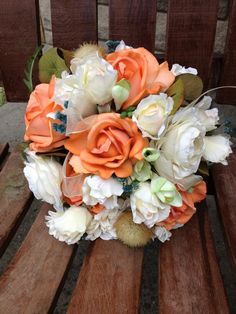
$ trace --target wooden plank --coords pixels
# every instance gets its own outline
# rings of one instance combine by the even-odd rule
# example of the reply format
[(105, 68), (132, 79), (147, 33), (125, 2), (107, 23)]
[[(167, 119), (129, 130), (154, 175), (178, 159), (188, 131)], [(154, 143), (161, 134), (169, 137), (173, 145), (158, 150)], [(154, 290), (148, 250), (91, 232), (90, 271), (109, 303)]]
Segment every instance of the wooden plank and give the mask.
[(22, 158), (19, 152), (16, 149), (10, 156), (3, 168), (0, 174), (0, 238), (0, 257), (10, 239), (13, 235), (18, 224), (20, 220), (28, 208), (31, 202), (32, 198), (32, 194), (29, 190), (27, 181), (23, 174), (23, 163)]
[(60, 242), (48, 234), (48, 229), (45, 224), (45, 216), (52, 207), (45, 203), (42, 207), (40, 212), (29, 232), (25, 240), (6, 271), (2, 276), (0, 280), (0, 295), (1, 313), (27, 314), (38, 313), (48, 313), (51, 306), (58, 291), (58, 288), (63, 280), (64, 275), (73, 253), (73, 246), (69, 246), (64, 243)]
[(200, 76), (204, 81), (204, 86), (207, 90), (211, 70), (214, 44), (216, 26), (217, 16), (217, 10), (218, 0), (211, 0), (207, 1), (207, 6), (205, 0), (196, 1), (192, 0), (170, 0), (168, 9), (167, 36), (167, 51), (166, 58), (170, 64), (177, 63), (189, 67), (189, 66), (197, 68)]
[(20, 5), (17, 0), (1, 0), (0, 3), (0, 66), (2, 73), (4, 86), (6, 91), (7, 101), (22, 101), (27, 100), (28, 96), (27, 90), (23, 82), (24, 75), (24, 70), (26, 62), (33, 53), (35, 49), (39, 44), (39, 43), (38, 12), (36, 1), (21, 0)]
[(93, 313), (99, 314), (108, 313), (126, 313), (130, 314), (134, 313), (138, 313), (141, 276), (143, 253), (143, 249), (130, 249), (123, 244), (117, 241), (105, 241), (98, 239), (91, 245), (91, 249), (84, 262), (79, 277), (68, 311), (68, 313), (78, 313), (82, 314)]
[(91, 42), (89, 41), (97, 42), (97, 7), (96, 0), (59, 0), (51, 0), (52, 29), (53, 37), (53, 46), (60, 47), (66, 49), (73, 49), (78, 48), (81, 43), (85, 42)]
[(147, 1), (143, 0), (128, 0), (124, 1), (120, 0), (110, 0), (109, 11), (109, 38), (115, 40), (119, 40), (123, 39), (126, 43), (128, 45), (135, 47), (144, 47), (153, 52), (155, 48), (155, 39), (156, 17), (156, 0), (151, 0)]
[[(231, 0), (231, 9), (229, 10), (230, 14), (226, 43), (224, 57), (224, 64), (222, 72), (219, 86), (236, 85), (236, 42), (236, 0)], [(220, 90), (217, 94), (217, 102), (228, 104), (236, 104), (236, 89), (226, 89)]]
[(227, 303), (222, 280), (217, 262), (215, 249), (209, 223), (206, 205), (203, 202), (198, 208), (198, 213), (183, 227), (173, 232), (173, 238), (160, 247), (160, 253), (159, 262), (160, 268), (159, 275), (160, 279), (159, 284), (160, 297), (159, 301), (160, 311), (161, 314), (177, 313), (206, 313), (225, 314), (229, 313), (228, 305)]
[(215, 188), (218, 208), (226, 237), (233, 267), (236, 273), (236, 176), (235, 178), (236, 170), (236, 150), (232, 153), (228, 159), (228, 167), (220, 164), (216, 164), (213, 166), (212, 173), (214, 181)]

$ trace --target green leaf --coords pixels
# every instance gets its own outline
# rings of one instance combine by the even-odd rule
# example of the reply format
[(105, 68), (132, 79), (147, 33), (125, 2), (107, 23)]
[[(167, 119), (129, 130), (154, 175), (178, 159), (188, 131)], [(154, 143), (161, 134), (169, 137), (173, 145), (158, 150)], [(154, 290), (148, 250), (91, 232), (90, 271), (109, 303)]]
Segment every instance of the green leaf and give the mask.
[(34, 87), (33, 88), (33, 83), (32, 79), (33, 69), (35, 61), (40, 53), (41, 53), (43, 46), (44, 45), (39, 45), (35, 50), (32, 56), (27, 60), (25, 69), (24, 71), (25, 75), (25, 79), (23, 79), (23, 81), (27, 87), (30, 94), (33, 91)]
[(171, 112), (171, 115), (173, 115), (179, 108), (183, 102), (184, 98), (184, 86), (182, 80), (181, 80), (177, 78), (174, 83), (170, 86), (166, 93), (167, 93), (167, 95), (173, 98), (174, 104), (173, 108)]
[(65, 61), (60, 56), (59, 57), (60, 51), (58, 55), (58, 49), (56, 48), (51, 48), (40, 58), (39, 63), (39, 78), (41, 82), (45, 83), (49, 83), (53, 74), (55, 76), (60, 78), (63, 71), (69, 71), (68, 67), (66, 65)]
[(200, 77), (199, 76), (187, 73), (188, 74), (183, 74), (178, 77), (181, 81), (182, 80), (184, 88), (184, 99), (186, 99), (188, 101), (192, 101), (201, 95), (201, 94), (203, 90), (203, 83)]

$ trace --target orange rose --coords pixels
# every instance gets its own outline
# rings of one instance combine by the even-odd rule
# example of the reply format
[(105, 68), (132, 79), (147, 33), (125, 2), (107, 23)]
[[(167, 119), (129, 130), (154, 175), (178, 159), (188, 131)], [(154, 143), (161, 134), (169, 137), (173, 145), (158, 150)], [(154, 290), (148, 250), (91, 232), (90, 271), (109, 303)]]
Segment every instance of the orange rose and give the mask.
[[(109, 178), (114, 173), (119, 177), (127, 177), (131, 175), (132, 171), (132, 164), (137, 160), (143, 159), (142, 155), (142, 151), (145, 146), (147, 146), (147, 141), (142, 136), (134, 122), (130, 118), (121, 119), (119, 114), (113, 113), (105, 113), (85, 119), (81, 122), (81, 130), (85, 124), (88, 128), (76, 134), (71, 134), (69, 139), (65, 140), (65, 148), (75, 155), (71, 158), (70, 163), (73, 167), (76, 173), (90, 173), (97, 174), (104, 179)], [(78, 124), (78, 130), (80, 127)]]
[(55, 104), (52, 100), (54, 89), (54, 83), (55, 79), (53, 77), (50, 84), (40, 84), (36, 86), (35, 90), (31, 93), (29, 101), (26, 109), (25, 116), (25, 121), (26, 129), (24, 137), (25, 141), (32, 141), (30, 148), (35, 151), (40, 152), (50, 151), (51, 149), (62, 146), (64, 142), (65, 136), (62, 134), (53, 130), (51, 120), (47, 116), (48, 113), (60, 111), (62, 109), (60, 105)]
[(136, 49), (126, 49), (115, 52), (107, 55), (106, 60), (112, 65), (114, 69), (118, 71), (118, 81), (123, 78), (129, 81), (131, 85), (131, 88), (129, 96), (125, 103), (122, 106), (123, 110), (127, 108), (138, 103), (142, 98), (150, 94), (155, 94), (160, 91), (164, 91), (175, 81), (175, 77), (170, 70), (169, 72), (168, 63), (164, 62), (160, 66), (154, 55), (144, 48), (138, 48)]
[(157, 224), (160, 226), (162, 226), (169, 230), (173, 229), (173, 227), (177, 224), (184, 224), (190, 220), (193, 215), (196, 211), (196, 209), (194, 205), (194, 203), (199, 202), (204, 199), (205, 199), (206, 195), (206, 182), (202, 181), (197, 184), (196, 184), (191, 192), (179, 190), (181, 189), (179, 187), (178, 189), (181, 194), (183, 202), (183, 205), (180, 207), (172, 207), (171, 210), (169, 217), (165, 220)]

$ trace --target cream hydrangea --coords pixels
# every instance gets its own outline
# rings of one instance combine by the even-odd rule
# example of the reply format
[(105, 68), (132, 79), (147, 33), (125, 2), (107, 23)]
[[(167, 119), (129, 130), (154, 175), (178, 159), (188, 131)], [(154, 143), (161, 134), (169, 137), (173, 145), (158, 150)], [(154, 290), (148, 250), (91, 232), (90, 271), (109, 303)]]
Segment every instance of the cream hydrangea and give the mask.
[(170, 240), (170, 238), (172, 234), (172, 233), (165, 228), (160, 226), (156, 226), (154, 229), (154, 238), (159, 238), (157, 239), (163, 243), (168, 240)]
[(25, 162), (24, 173), (25, 176), (28, 181), (29, 187), (32, 192), (37, 199), (42, 200), (50, 204), (52, 204), (57, 211), (63, 210), (62, 197), (61, 187), (62, 177), (62, 166), (52, 158), (46, 157), (42, 157), (34, 152), (35, 151), (26, 150), (27, 161)]
[(118, 196), (120, 196), (123, 192), (123, 188), (122, 184), (112, 177), (106, 180), (96, 175), (91, 175), (87, 177), (86, 177), (82, 186), (83, 200), (86, 205), (95, 205), (98, 203), (102, 205), (106, 208), (111, 210), (118, 207)]
[(138, 224), (145, 223), (150, 229), (155, 224), (166, 219), (169, 215), (170, 211), (170, 206), (161, 202), (156, 195), (151, 192), (151, 184), (148, 182), (143, 182), (139, 184), (139, 188), (131, 194), (130, 199), (130, 204), (133, 215), (133, 221)]
[(90, 213), (87, 208), (80, 206), (81, 207), (72, 206), (64, 212), (55, 212), (49, 211), (48, 216), (46, 216), (46, 224), (49, 229), (49, 234), (53, 236), (60, 241), (65, 242), (68, 244), (73, 244), (78, 242), (81, 238), (85, 232), (92, 219), (92, 215)]

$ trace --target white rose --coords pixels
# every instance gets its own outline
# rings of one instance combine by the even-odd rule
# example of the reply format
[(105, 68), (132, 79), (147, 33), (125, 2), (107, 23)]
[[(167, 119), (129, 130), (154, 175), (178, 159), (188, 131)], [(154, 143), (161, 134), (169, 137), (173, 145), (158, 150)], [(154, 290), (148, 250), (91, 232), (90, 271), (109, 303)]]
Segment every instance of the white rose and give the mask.
[(32, 192), (37, 199), (42, 200), (48, 203), (53, 205), (56, 210), (58, 211), (63, 209), (62, 198), (61, 186), (62, 178), (62, 166), (52, 158), (45, 157), (41, 157), (32, 151), (26, 150), (27, 158), (27, 163), (25, 161), (24, 174), (28, 181), (29, 187)]
[(105, 60), (98, 55), (98, 53), (93, 53), (95, 54), (90, 54), (88, 58), (84, 58), (81, 60), (76, 58), (71, 61), (71, 68), (73, 73), (79, 78), (80, 82), (80, 87), (86, 91), (91, 99), (92, 103), (100, 105), (104, 105), (112, 100), (112, 88), (115, 84), (117, 79), (117, 71)]
[(123, 211), (116, 208), (112, 208), (114, 209), (106, 209), (102, 211), (98, 214), (94, 216), (92, 221), (86, 231), (87, 235), (86, 240), (92, 240), (92, 241), (100, 237), (100, 238), (104, 240), (108, 240), (117, 239), (116, 231), (114, 227), (113, 226), (122, 212)]
[(122, 184), (112, 177), (106, 180), (105, 180), (100, 177), (96, 175), (92, 175), (85, 178), (82, 189), (83, 195), (83, 200), (86, 205), (95, 205), (98, 203), (102, 205), (106, 208), (108, 209), (112, 209), (118, 207), (118, 199), (117, 197), (121, 195), (123, 192), (123, 188)]
[(165, 94), (161, 93), (158, 95), (151, 95), (143, 99), (138, 105), (136, 109), (133, 113), (132, 119), (137, 125), (142, 132), (144, 137), (148, 137), (153, 139), (157, 139), (161, 136), (164, 131), (166, 127), (167, 119), (171, 112), (173, 107), (173, 99)]
[(217, 135), (213, 136), (206, 136), (204, 139), (204, 143), (205, 147), (204, 149), (203, 158), (208, 161), (216, 163), (221, 163), (225, 165), (227, 165), (227, 163), (226, 159), (232, 151), (230, 144), (231, 144), (229, 138), (226, 137), (222, 135)]
[(155, 237), (157, 237), (159, 241), (161, 241), (163, 243), (168, 240), (170, 240), (170, 238), (172, 234), (172, 233), (165, 228), (160, 226), (156, 226), (158, 227), (155, 227), (154, 232)]
[(151, 186), (149, 182), (144, 182), (139, 184), (139, 188), (131, 194), (130, 201), (131, 208), (133, 215), (133, 221), (138, 224), (145, 223), (150, 229), (155, 223), (165, 220), (169, 216), (170, 210), (170, 206), (161, 202), (151, 191)]
[(183, 74), (189, 73), (190, 74), (197, 75), (198, 73), (197, 69), (190, 67), (187, 68), (178, 64), (173, 64), (172, 69), (171, 67), (171, 72), (176, 76)]
[(49, 227), (49, 234), (53, 236), (60, 241), (66, 242), (68, 244), (73, 244), (78, 242), (85, 232), (92, 219), (92, 215), (90, 213), (85, 207), (80, 207), (72, 206), (64, 212), (55, 212), (49, 211), (49, 216), (45, 217), (47, 222), (46, 223), (47, 227)]

